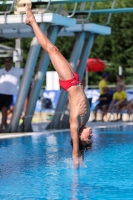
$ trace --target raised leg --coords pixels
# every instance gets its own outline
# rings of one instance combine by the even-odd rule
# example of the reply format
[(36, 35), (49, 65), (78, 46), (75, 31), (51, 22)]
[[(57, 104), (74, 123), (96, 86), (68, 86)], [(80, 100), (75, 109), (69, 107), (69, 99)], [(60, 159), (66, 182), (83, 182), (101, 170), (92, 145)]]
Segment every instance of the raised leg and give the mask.
[(97, 107), (95, 107), (94, 112), (94, 118), (96, 118), (92, 121), (96, 121), (97, 116), (97, 112), (99, 108)]
[(103, 122), (104, 121), (104, 117), (106, 113), (106, 106), (102, 106), (101, 113), (101, 117)]
[(118, 121), (118, 117), (120, 109), (120, 105), (118, 105), (114, 108), (116, 109), (117, 119)]
[(127, 106), (127, 107), (129, 118), (130, 121), (130, 117), (132, 113), (133, 106), (133, 102), (131, 103)]
[(49, 40), (44, 34), (41, 30), (37, 23), (33, 14), (30, 8), (29, 8), (27, 4), (25, 7), (26, 13), (26, 18), (25, 23), (30, 25), (32, 27), (36, 37), (37, 37), (39, 43), (42, 47), (48, 54), (54, 67), (58, 74), (60, 79), (64, 80), (68, 80), (74, 77), (73, 76), (74, 71), (70, 64), (64, 57), (60, 52)]

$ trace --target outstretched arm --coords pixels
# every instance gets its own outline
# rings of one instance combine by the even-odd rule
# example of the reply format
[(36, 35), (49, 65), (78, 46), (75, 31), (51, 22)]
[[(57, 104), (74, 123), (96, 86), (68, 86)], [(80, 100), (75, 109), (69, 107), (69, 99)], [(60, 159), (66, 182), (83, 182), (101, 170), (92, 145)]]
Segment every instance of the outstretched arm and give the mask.
[(73, 145), (72, 156), (73, 162), (76, 168), (77, 166), (78, 168), (79, 160), (79, 142), (78, 127), (75, 125), (77, 124), (70, 124), (70, 129)]

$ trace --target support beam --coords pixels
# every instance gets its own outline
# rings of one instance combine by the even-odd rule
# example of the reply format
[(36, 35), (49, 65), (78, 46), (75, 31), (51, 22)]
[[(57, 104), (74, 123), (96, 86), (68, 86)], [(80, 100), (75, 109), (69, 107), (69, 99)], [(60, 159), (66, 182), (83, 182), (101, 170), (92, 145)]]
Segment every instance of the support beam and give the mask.
[[(39, 64), (39, 68), (37, 74), (35, 78), (35, 82), (34, 83), (31, 91), (29, 100), (26, 113), (25, 118), (23, 125), (23, 131), (26, 132), (30, 132), (31, 130), (31, 125), (32, 117), (33, 117), (36, 105), (36, 103), (38, 99), (40, 92), (41, 89), (43, 84), (44, 78), (45, 77), (49, 62), (50, 59), (48, 55), (45, 51), (43, 51)], [(59, 26), (52, 26), (48, 32), (48, 37), (50, 41), (54, 44), (55, 43), (58, 32)]]
[[(38, 42), (36, 37), (34, 37), (31, 43), (31, 45), (27, 60), (25, 67), (24, 72), (21, 83), (20, 87), (16, 104), (14, 108), (13, 114), (10, 125), (9, 126), (7, 129), (7, 132), (18, 132), (19, 121), (23, 108), (26, 97), (28, 93), (28, 92), (31, 82), (32, 77), (37, 60), (40, 49), (40, 46)], [(46, 26), (44, 23), (39, 26), (43, 32)]]
[(80, 57), (80, 62), (77, 69), (77, 72), (79, 75), (80, 80), (82, 80), (83, 76), (86, 66), (86, 61), (90, 55), (94, 40), (96, 36), (96, 34), (92, 33), (88, 33), (86, 38), (85, 41), (81, 56)]
[(59, 36), (62, 32), (65, 33), (70, 32), (72, 33), (75, 32), (73, 33), (85, 31), (98, 34), (101, 35), (110, 35), (111, 33), (111, 28), (108, 26), (100, 25), (93, 23), (86, 23), (84, 24), (76, 24), (75, 26), (71, 27), (64, 28), (61, 30)]

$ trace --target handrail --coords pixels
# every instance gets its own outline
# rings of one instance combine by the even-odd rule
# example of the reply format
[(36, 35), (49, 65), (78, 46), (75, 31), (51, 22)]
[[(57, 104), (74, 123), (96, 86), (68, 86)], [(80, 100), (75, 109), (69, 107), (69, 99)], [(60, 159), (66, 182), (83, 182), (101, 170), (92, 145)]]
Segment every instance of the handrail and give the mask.
[(90, 19), (90, 18), (93, 7), (95, 2), (93, 2), (91, 3), (90, 12), (88, 13), (88, 17), (84, 20), (87, 21)]
[[(83, 10), (85, 8), (86, 4), (86, 2), (83, 2), (80, 7), (80, 10)], [(82, 16), (80, 14), (78, 17), (78, 20), (80, 20)]]
[[(109, 24), (111, 19), (112, 13), (109, 13), (107, 21), (105, 24), (106, 25), (108, 25)], [(116, 0), (113, 0), (112, 4), (111, 9), (113, 9), (116, 2)]]
[(2, 1), (1, 0), (0, 5), (9, 5), (13, 3), (13, 0), (9, 1), (10, 0), (6, 1)]
[[(91, 0), (91, 4), (90, 9), (88, 13), (88, 15), (86, 19), (81, 19), (83, 20), (82, 23), (83, 24), (89, 20), (91, 15), (92, 9), (93, 11), (93, 7), (95, 3), (96, 1), (97, 3), (97, 0), (93, 0), (92, 2)], [(106, 23), (109, 23), (110, 18), (111, 20), (111, 15), (110, 13), (108, 19)], [(113, 1), (111, 0), (102, 0), (105, 1)], [(84, 6), (83, 7), (85, 7), (86, 2), (84, 2)], [(114, 6), (114, 4), (112, 4), (112, 9)], [(72, 13), (72, 17), (75, 13), (75, 11), (73, 15)], [(82, 4), (81, 7), (83, 4), (82, 2)], [(113, 0), (115, 1), (117, 0)], [(83, 9), (85, 8), (81, 8)], [(78, 21), (78, 20), (77, 19), (77, 21)]]
[[(110, 23), (111, 17), (113, 13), (129, 12), (133, 12), (133, 8), (114, 8), (114, 6), (116, 2), (116, 0), (82, 0), (82, 9), (81, 7), (80, 10), (77, 10), (77, 4), (79, 3), (75, 3), (74, 8), (72, 11), (68, 11), (69, 13), (68, 17), (72, 17), (76, 14), (82, 16), (80, 15), (84, 15), (82, 14), (88, 15), (86, 19), (77, 18), (78, 21), (83, 20), (84, 22), (88, 20), (89, 19), (91, 14), (109, 14), (108, 17), (107, 21), (106, 21), (105, 25), (108, 25)], [(66, 2), (65, 0), (64, 1), (60, 0), (32, 0), (30, 1), (34, 4), (36, 2), (42, 3), (43, 2), (47, 2), (47, 6), (45, 10), (43, 8), (42, 13), (43, 13), (47, 11), (50, 6), (51, 9), (50, 5), (54, 7), (56, 4), (54, 3), (60, 2), (60, 6), (58, 10), (56, 12), (59, 14), (62, 3), (62, 2)], [(112, 5), (111, 8), (107, 9), (101, 9), (93, 10), (94, 3), (100, 1), (112, 1)], [(9, 3), (13, 2), (10, 7), (7, 11), (4, 11), (0, 12), (0, 14), (4, 14), (5, 16), (5, 24), (7, 19), (6, 15), (10, 13), (12, 11), (13, 7), (13, 5), (15, 9), (15, 5), (17, 0), (8, 0), (6, 1), (2, 1), (4, 2), (3, 5), (10, 5), (7, 3)], [(85, 5), (87, 2), (91, 2), (91, 5), (90, 10), (85, 10)], [(80, 2), (81, 2), (81, 0), (76, 0), (70, 1), (72, 0), (67, 0), (67, 4), (68, 3), (77, 1)], [(2, 5), (2, 3), (0, 0), (0, 5)], [(39, 11), (40, 12), (42, 11), (38, 9)], [(37, 10), (37, 9), (35, 10), (36, 12)]]
[[(5, 45), (0, 44), (0, 48), (2, 48), (5, 49), (3, 51), (5, 50), (5, 51), (8, 51), (8, 50), (14, 50), (14, 48)], [(1, 49), (0, 50), (1, 50)]]
[(45, 11), (48, 10), (49, 7), (51, 3), (51, 0), (49, 0), (49, 2), (48, 3)]
[(59, 4), (57, 11), (58, 14), (60, 14), (62, 9), (62, 4)]
[(95, 2), (93, 1), (91, 4), (90, 9), (88, 13), (88, 15), (86, 19), (81, 18), (83, 19), (77, 19), (77, 22), (81, 21), (82, 23), (82, 28), (84, 31), (84, 23), (88, 21), (91, 15), (91, 12), (93, 8)]
[(73, 17), (76, 11), (76, 10), (78, 3), (75, 3), (74, 8), (72, 13), (73, 14), (66, 16), (70, 18)]
[[(113, 13), (111, 14), (116, 13), (126, 13), (133, 12), (133, 7), (131, 8), (122, 8), (108, 9), (102, 9), (92, 10), (91, 14), (106, 14)], [(79, 15), (80, 14), (88, 14), (89, 10), (83, 10), (79, 11), (75, 11), (77, 12), (75, 14)], [(69, 11), (70, 13), (72, 12), (70, 11)]]
[[(52, 0), (48, 0), (48, 3), (46, 8), (41, 11), (39, 10), (41, 9), (32, 9), (32, 12), (37, 12), (38, 11), (43, 14), (44, 13), (48, 10), (51, 4)], [(33, 2), (32, 0), (30, 1)]]
[[(74, 3), (81, 3), (84, 1), (82, 0), (63, 0), (65, 1), (61, 0), (51, 0), (51, 4), (62, 4), (67, 3), (65, 4)], [(0, 1), (0, 5), (9, 5), (13, 3), (13, 0), (9, 0), (5, 1)], [(31, 0), (32, 3), (49, 3), (49, 0)], [(106, 2), (111, 0), (83, 0), (86, 2), (94, 2), (92, 1), (97, 2)]]
[(16, 0), (13, 0), (13, 2), (10, 6), (9, 10), (7, 11), (1, 11), (0, 14), (5, 14), (6, 15), (10, 13), (11, 13), (12, 10), (16, 2)]

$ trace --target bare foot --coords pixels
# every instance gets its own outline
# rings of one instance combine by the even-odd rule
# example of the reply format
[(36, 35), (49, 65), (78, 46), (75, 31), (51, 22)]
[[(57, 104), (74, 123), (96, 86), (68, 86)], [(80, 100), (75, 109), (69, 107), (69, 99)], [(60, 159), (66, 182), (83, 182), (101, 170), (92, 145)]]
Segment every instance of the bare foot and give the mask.
[(25, 24), (29, 24), (30, 26), (34, 21), (35, 23), (35, 18), (29, 6), (27, 5), (26, 4), (25, 9), (26, 13)]

